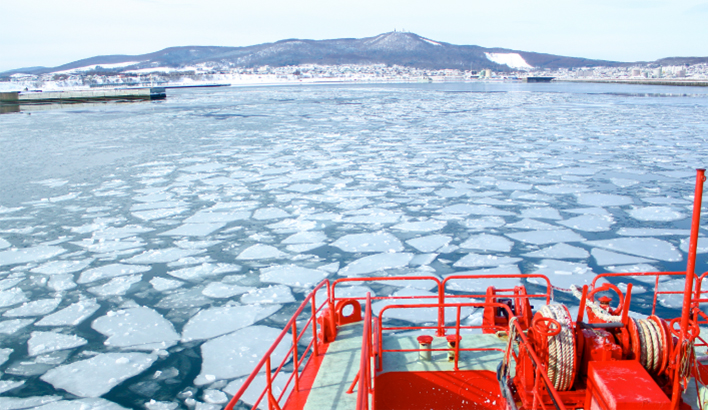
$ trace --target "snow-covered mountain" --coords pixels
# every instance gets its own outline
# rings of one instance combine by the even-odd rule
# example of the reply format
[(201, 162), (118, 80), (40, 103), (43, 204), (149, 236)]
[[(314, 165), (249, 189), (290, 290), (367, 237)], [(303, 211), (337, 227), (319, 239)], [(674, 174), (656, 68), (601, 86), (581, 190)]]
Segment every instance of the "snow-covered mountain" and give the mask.
[(38, 74), (58, 72), (68, 73), (77, 72), (117, 72), (155, 68), (174, 68), (203, 63), (212, 63), (216, 66), (232, 67), (281, 66), (308, 64), (385, 64), (430, 69), (448, 69), (479, 70), (488, 68), (497, 71), (508, 71), (521, 69), (602, 66), (615, 66), (623, 63), (585, 59), (497, 48), (488, 48), (472, 45), (456, 45), (429, 39), (413, 33), (395, 31), (372, 37), (357, 39), (307, 40), (291, 39), (245, 47), (224, 47), (202, 46), (170, 47), (153, 53), (138, 55), (113, 55), (92, 57), (56, 67), (40, 67), (22, 68), (0, 73), (0, 77), (17, 73)]

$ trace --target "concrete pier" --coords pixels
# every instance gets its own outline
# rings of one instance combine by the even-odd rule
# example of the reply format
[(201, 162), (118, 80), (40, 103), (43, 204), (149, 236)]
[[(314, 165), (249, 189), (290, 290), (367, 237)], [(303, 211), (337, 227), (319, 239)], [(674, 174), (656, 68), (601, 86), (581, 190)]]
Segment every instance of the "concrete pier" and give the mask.
[(62, 104), (77, 103), (83, 103), (105, 101), (156, 100), (166, 98), (165, 88), (159, 87), (153, 87), (151, 88), (117, 89), (95, 90), (61, 91), (35, 92), (8, 92), (0, 93), (0, 103), (7, 104), (41, 104), (58, 103)]
[(654, 79), (591, 79), (557, 79), (554, 81), (563, 82), (574, 82), (597, 83), (633, 84), (638, 85), (656, 85), (679, 86), (685, 86), (708, 87), (708, 80), (696, 80), (686, 79), (682, 80), (678, 79), (660, 79), (662, 78)]

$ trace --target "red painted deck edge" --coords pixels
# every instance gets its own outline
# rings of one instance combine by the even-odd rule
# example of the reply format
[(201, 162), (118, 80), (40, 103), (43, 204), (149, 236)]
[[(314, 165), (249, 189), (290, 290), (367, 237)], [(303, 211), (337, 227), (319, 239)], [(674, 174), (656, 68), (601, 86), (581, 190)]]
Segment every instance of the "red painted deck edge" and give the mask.
[(329, 344), (324, 344), (319, 346), (319, 356), (310, 356), (304, 367), (299, 380), (299, 390), (297, 391), (293, 390), (291, 393), (282, 409), (285, 410), (300, 410), (304, 409), (306, 403), (315, 380), (328, 349)]

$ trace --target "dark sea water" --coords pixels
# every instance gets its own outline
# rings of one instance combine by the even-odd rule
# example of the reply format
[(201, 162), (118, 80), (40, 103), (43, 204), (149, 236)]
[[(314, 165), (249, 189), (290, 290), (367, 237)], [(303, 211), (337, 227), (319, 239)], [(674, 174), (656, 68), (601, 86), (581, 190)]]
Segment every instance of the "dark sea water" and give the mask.
[[(248, 372), (254, 358), (234, 359), (267, 342), (319, 280), (351, 276), (446, 275), (465, 272), (545, 273), (561, 288), (589, 283), (597, 273), (685, 269), (695, 170), (706, 165), (708, 150), (708, 90), (703, 88), (584, 84), (453, 83), (404, 85), (329, 85), (169, 90), (167, 100), (144, 103), (92, 105), (0, 115), (0, 408), (133, 408), (138, 409), (221, 408)], [(649, 314), (653, 284), (634, 280), (633, 310)], [(380, 296), (413, 290), (373, 284), (350, 289), (353, 295), (368, 289)], [(661, 297), (659, 311), (676, 316), (681, 297)], [(705, 272), (708, 243), (700, 241), (697, 272)], [(572, 306), (578, 303), (568, 292), (556, 291), (556, 299)], [(666, 289), (683, 290), (683, 280), (665, 282)]]

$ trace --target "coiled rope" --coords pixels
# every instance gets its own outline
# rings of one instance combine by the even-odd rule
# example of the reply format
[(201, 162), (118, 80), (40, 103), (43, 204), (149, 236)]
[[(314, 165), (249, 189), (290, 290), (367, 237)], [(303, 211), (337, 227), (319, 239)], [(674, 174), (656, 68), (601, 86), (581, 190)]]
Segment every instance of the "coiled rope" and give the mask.
[(572, 327), (572, 320), (564, 306), (560, 304), (552, 304), (541, 307), (539, 312), (542, 316), (556, 320), (561, 326), (561, 331), (557, 334), (552, 336), (548, 336), (548, 355), (549, 359), (548, 368), (548, 376), (555, 389), (559, 391), (566, 391), (572, 386), (573, 378), (573, 373), (575, 366), (575, 358), (574, 337)]
[[(593, 301), (586, 298), (586, 306), (591, 308), (592, 312), (598, 317), (604, 321), (610, 323), (616, 323), (621, 322), (621, 316), (611, 314), (606, 310)], [(570, 289), (572, 293), (578, 300), (582, 300), (582, 294), (575, 285), (571, 285)]]

